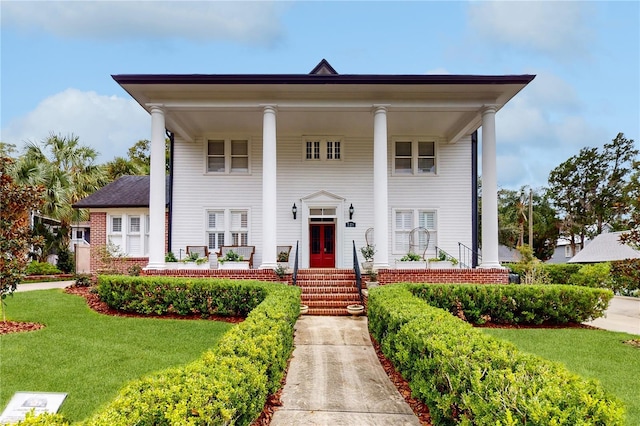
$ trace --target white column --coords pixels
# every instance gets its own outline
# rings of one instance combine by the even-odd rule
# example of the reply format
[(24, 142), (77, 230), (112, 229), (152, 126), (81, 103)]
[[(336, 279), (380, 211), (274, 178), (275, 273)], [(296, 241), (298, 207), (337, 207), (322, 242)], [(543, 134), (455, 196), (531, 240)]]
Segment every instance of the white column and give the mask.
[(277, 217), (276, 213), (277, 209), (277, 181), (276, 114), (277, 111), (275, 105), (266, 105), (263, 111), (263, 147), (262, 198), (262, 263), (259, 269), (273, 269), (277, 267)]
[(151, 132), (150, 155), (150, 183), (149, 206), (150, 223), (149, 238), (149, 262), (146, 269), (165, 269), (165, 219), (166, 201), (165, 196), (166, 192), (165, 163), (165, 117), (164, 112), (160, 105), (153, 105), (151, 108)]
[(499, 262), (498, 249), (498, 215), (496, 149), (495, 117), (496, 111), (495, 106), (486, 106), (482, 112), (482, 220), (481, 224), (482, 228), (482, 241), (481, 246), (482, 262), (479, 268), (502, 268)]
[(374, 243), (376, 247), (376, 252), (374, 256), (373, 269), (384, 269), (389, 267), (389, 257), (388, 216), (389, 212), (388, 205), (388, 163), (387, 154), (388, 150), (387, 143), (387, 108), (384, 106), (374, 106), (373, 174), (373, 200), (374, 222)]

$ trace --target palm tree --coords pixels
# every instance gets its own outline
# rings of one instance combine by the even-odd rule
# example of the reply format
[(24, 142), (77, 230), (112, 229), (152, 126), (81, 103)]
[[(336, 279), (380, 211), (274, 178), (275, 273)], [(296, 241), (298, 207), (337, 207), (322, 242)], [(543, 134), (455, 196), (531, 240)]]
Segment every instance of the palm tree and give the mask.
[(32, 142), (28, 143), (25, 152), (16, 163), (13, 175), (17, 182), (32, 185), (41, 185), (45, 187), (44, 202), (40, 212), (45, 215), (60, 221), (62, 237), (61, 247), (68, 247), (70, 229), (73, 222), (87, 219), (87, 211), (73, 209), (72, 205), (80, 199), (89, 195), (106, 183), (104, 169), (95, 163), (98, 153), (95, 149), (80, 144), (78, 137), (73, 135), (66, 137), (52, 134), (41, 143)]

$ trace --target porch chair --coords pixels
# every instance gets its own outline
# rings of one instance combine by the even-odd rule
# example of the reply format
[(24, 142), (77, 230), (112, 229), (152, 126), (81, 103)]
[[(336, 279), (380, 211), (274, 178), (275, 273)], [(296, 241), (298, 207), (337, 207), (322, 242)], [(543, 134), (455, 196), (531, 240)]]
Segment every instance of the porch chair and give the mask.
[(208, 246), (205, 245), (201, 246), (186, 246), (186, 252), (188, 257), (191, 253), (196, 253), (200, 256), (198, 257), (203, 257), (208, 258), (209, 256), (209, 251)]

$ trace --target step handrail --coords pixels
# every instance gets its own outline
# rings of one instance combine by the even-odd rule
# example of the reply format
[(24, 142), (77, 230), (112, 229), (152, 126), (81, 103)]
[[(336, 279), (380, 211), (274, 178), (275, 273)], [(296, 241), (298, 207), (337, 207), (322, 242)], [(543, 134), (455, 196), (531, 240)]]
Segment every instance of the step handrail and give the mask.
[(357, 253), (355, 242), (355, 240), (352, 240), (353, 244), (353, 266), (356, 278), (356, 286), (357, 286), (360, 303), (362, 305), (364, 304), (362, 290), (362, 280)]
[(294, 262), (294, 267), (293, 271), (292, 282), (294, 286), (297, 285), (298, 265), (298, 247), (299, 241), (296, 241), (296, 248)]

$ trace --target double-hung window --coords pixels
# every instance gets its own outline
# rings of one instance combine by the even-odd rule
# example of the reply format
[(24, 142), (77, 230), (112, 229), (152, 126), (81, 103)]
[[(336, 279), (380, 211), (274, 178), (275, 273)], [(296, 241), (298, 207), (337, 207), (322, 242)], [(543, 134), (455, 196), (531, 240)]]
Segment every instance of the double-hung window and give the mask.
[(222, 209), (218, 210), (208, 210), (206, 215), (207, 219), (206, 237), (210, 251), (219, 251), (220, 247), (227, 245), (247, 246), (249, 243), (249, 214), (248, 210), (232, 209)]
[(225, 237), (225, 228), (224, 211), (209, 211), (207, 215), (207, 238), (209, 251), (218, 251), (224, 245)]
[(249, 141), (245, 139), (209, 139), (207, 142), (207, 156), (206, 171), (209, 173), (233, 173), (244, 174), (249, 173), (249, 166), (250, 162), (249, 153)]
[(108, 242), (116, 246), (121, 247), (123, 243), (123, 233), (122, 220), (123, 220), (122, 216), (110, 216), (109, 224), (108, 237)]
[[(411, 251), (420, 254), (424, 253), (426, 248), (426, 253), (435, 253), (435, 247), (437, 244), (437, 226), (436, 222), (437, 216), (435, 210), (419, 209), (394, 209), (393, 212), (393, 252), (396, 254), (405, 254)], [(428, 239), (426, 233), (416, 228), (424, 228), (428, 233)]]
[(231, 211), (231, 238), (233, 245), (242, 246), (248, 245), (248, 211)]
[(131, 256), (142, 256), (142, 245), (141, 222), (141, 217), (138, 215), (132, 215), (128, 217), (127, 241), (126, 246), (127, 254)]
[(419, 139), (398, 139), (394, 141), (394, 157), (393, 170), (395, 175), (413, 175), (436, 174), (436, 142)]
[(148, 255), (149, 251), (149, 231), (150, 227), (149, 220), (149, 215), (139, 214), (124, 214), (120, 215), (108, 215), (108, 226), (107, 241), (113, 245), (112, 249), (129, 257), (139, 257)]

